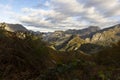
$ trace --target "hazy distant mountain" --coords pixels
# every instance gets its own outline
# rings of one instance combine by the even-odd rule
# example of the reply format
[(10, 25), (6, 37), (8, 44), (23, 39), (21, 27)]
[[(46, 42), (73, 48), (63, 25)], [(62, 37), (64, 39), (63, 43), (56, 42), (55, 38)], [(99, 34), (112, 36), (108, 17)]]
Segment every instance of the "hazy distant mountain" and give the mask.
[(49, 33), (43, 34), (43, 40), (55, 46), (57, 46), (61, 45), (66, 42), (70, 39), (72, 35), (70, 34), (65, 34), (64, 31), (56, 31), (52, 33)]
[[(89, 35), (91, 33), (96, 32), (100, 30), (100, 28), (95, 26), (92, 26), (84, 29), (78, 30), (73, 29), (75, 30), (60, 31), (56, 31), (52, 33), (48, 33), (44, 34), (43, 39), (43, 40), (48, 42), (49, 43), (53, 45), (58, 49), (63, 49), (63, 45), (64, 47), (64, 49), (68, 49), (69, 51), (68, 47), (70, 43), (71, 44), (71, 41), (73, 44), (72, 38), (74, 41), (75, 34), (77, 37), (77, 39), (80, 39), (78, 40), (76, 40), (78, 41), (81, 43), (80, 41), (79, 41), (80, 40), (82, 39), (80, 37), (84, 38), (82, 37), (86, 38), (88, 34)], [(75, 45), (70, 45), (70, 46), (74, 46)], [(75, 44), (76, 43), (78, 42), (75, 42)], [(70, 50), (72, 50), (71, 48)]]
[(96, 32), (100, 30), (100, 28), (96, 26), (90, 26), (90, 27), (78, 30), (74, 29), (72, 31), (72, 29), (65, 31), (65, 34), (70, 34), (77, 35), (75, 34), (82, 36), (80, 37), (84, 37), (89, 34), (93, 32)]
[(60, 38), (60, 41), (62, 37), (63, 38), (70, 36), (69, 37), (72, 35), (79, 35), (80, 37), (84, 37), (90, 34), (91, 33), (96, 32), (100, 30), (100, 28), (96, 26), (90, 26), (90, 27), (83, 29), (78, 30), (74, 29), (70, 29), (65, 31), (56, 31), (52, 33), (47, 33), (49, 34), (46, 33), (43, 37), (45, 41), (52, 42), (50, 41), (54, 42), (52, 41), (58, 41)]
[(104, 48), (105, 47), (110, 47), (110, 45), (119, 41), (120, 39), (120, 26), (119, 24), (108, 28), (106, 28), (101, 30), (99, 27), (93, 26), (83, 29), (79, 30), (74, 30), (60, 31), (56, 31), (52, 33), (48, 33), (48, 34), (46, 33), (43, 38), (46, 41), (52, 45), (54, 45), (54, 47), (58, 50), (66, 50), (64, 51), (68, 50), (66, 51), (73, 50), (78, 50), (76, 49), (83, 50), (84, 52), (84, 47), (90, 48), (88, 49), (87, 49), (90, 53), (98, 51)]

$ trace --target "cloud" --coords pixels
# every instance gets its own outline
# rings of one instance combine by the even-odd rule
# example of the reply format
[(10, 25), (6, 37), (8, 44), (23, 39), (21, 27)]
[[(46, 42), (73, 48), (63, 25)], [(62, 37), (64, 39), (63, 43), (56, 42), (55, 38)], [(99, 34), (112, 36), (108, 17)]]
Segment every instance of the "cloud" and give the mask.
[(33, 7), (38, 9), (39, 8), (45, 8), (45, 9), (49, 8), (49, 4), (50, 5), (48, 0), (47, 0), (44, 2), (41, 0), (40, 0), (38, 4)]
[[(32, 30), (34, 26), (35, 28), (35, 30), (39, 28), (44, 31), (46, 30), (46, 31), (50, 30), (48, 31), (61, 30), (72, 29), (76, 28), (75, 29), (85, 28), (84, 27), (93, 25), (100, 26), (102, 28), (111, 25), (117, 24), (119, 22), (120, 18), (117, 17), (120, 17), (120, 1), (118, 0), (46, 0), (43, 4), (41, 3), (36, 4), (36, 6), (29, 8), (27, 6), (21, 9), (21, 14), (15, 14), (15, 13), (11, 15), (16, 16), (17, 20), (18, 20), (22, 23), (27, 26), (32, 26)], [(7, 9), (7, 6), (6, 7)]]
[[(98, 11), (102, 13), (106, 16), (112, 16), (115, 15), (113, 16), (120, 15), (119, 11), (120, 5), (119, 7), (120, 3), (119, 0), (91, 0), (93, 1), (89, 0), (86, 0), (82, 2), (86, 5), (85, 6), (89, 7), (94, 6), (95, 6), (97, 10)], [(79, 0), (77, 1), (81, 3), (81, 0)]]
[(12, 23), (13, 19), (11, 20), (9, 19), (10, 17), (11, 12), (12, 14), (12, 6), (7, 4), (0, 4), (0, 22), (7, 22), (11, 21)]

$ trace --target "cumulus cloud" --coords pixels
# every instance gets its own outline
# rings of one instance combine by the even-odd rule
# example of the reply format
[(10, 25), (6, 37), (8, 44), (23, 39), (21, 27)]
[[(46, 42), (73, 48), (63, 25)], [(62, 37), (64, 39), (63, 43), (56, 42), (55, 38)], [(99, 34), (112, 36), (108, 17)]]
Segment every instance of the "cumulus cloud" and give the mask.
[[(62, 30), (71, 29), (78, 29), (93, 25), (98, 26), (102, 27), (101, 28), (112, 25), (119, 23), (120, 18), (120, 1), (118, 0), (46, 0), (46, 2), (42, 4), (43, 3), (38, 3), (38, 4), (30, 8), (26, 7), (21, 9), (22, 14), (16, 14), (17, 19), (22, 23), (27, 26), (32, 26), (31, 30), (33, 27), (37, 27), (35, 29), (41, 28), (41, 30), (46, 31)], [(14, 15), (15, 17), (15, 14)]]

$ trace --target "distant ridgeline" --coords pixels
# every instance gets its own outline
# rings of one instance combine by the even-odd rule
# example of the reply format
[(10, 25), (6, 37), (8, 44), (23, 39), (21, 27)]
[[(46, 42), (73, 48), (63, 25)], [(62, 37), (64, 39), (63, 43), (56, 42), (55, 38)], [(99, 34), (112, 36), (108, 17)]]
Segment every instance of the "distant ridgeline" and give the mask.
[[(45, 33), (43, 37), (43, 40), (51, 44), (51, 46), (55, 48), (56, 50), (65, 51), (80, 50), (90, 53), (95, 53), (95, 52), (103, 49), (107, 47), (112, 47), (112, 45), (110, 44), (117, 43), (120, 39), (120, 24), (107, 28), (101, 29), (99, 27), (95, 26), (91, 26), (87, 28), (79, 30), (75, 30), (74, 28), (74, 30), (60, 31), (56, 31), (52, 33)], [(88, 49), (85, 49), (86, 48)]]
[(73, 29), (73, 30), (59, 31), (44, 33), (36, 32), (28, 30), (23, 26), (20, 24), (12, 24), (4, 23), (0, 23), (0, 28), (7, 31), (14, 32), (15, 32), (18, 37), (22, 39), (25, 38), (26, 34), (39, 36), (40, 38), (41, 36), (42, 40), (48, 43), (49, 43), (49, 47), (53, 48), (54, 50), (65, 51), (75, 51), (79, 50), (84, 52), (87, 53), (95, 53), (100, 51), (108, 47), (112, 47), (112, 44), (117, 43), (120, 39), (120, 24), (107, 28), (101, 29), (99, 27), (95, 26), (91, 26), (87, 28), (78, 30)]

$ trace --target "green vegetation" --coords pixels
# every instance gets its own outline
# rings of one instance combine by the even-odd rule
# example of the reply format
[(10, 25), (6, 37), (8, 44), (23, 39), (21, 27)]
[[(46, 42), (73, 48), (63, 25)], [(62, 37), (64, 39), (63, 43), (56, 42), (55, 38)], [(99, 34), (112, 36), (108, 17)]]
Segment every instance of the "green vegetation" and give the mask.
[(0, 80), (120, 80), (120, 42), (116, 44), (115, 45), (114, 43), (112, 48), (109, 48), (94, 54), (86, 54), (80, 51), (75, 51), (63, 52), (55, 51), (52, 49), (48, 47), (48, 45), (39, 38), (36, 36), (28, 34), (30, 33), (25, 33), (24, 32), (25, 36), (24, 38), (19, 38), (17, 34), (16, 36), (17, 33), (10, 32), (3, 30), (5, 29), (0, 29)]
[(79, 47), (79, 51), (80, 50), (86, 53), (90, 54), (91, 53), (95, 53), (100, 51), (106, 48), (107, 47), (104, 47), (100, 45), (89, 43), (85, 43), (83, 44)]

